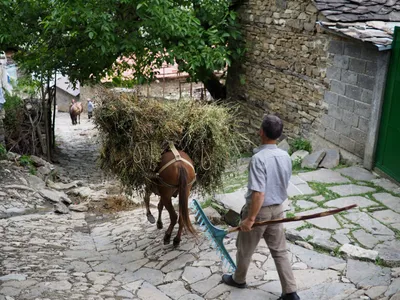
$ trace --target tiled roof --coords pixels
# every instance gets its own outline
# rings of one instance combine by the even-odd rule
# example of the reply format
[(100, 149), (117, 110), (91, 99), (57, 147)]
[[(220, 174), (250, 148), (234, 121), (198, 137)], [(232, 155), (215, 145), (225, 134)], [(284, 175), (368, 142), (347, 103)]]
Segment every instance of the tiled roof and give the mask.
[(56, 86), (66, 92), (75, 97), (80, 94), (80, 85), (78, 81), (75, 88), (74, 88), (72, 84), (67, 77), (59, 75), (58, 74), (57, 79)]
[(391, 45), (395, 26), (400, 26), (400, 22), (387, 22), (379, 21), (357, 22), (352, 23), (332, 22), (326, 22), (322, 21), (318, 23), (326, 29), (331, 30), (343, 35), (367, 42), (371, 42), (379, 48)]
[(330, 21), (345, 22), (370, 21), (400, 22), (400, 1), (396, 0), (314, 0), (315, 3), (318, 10), (322, 12)]

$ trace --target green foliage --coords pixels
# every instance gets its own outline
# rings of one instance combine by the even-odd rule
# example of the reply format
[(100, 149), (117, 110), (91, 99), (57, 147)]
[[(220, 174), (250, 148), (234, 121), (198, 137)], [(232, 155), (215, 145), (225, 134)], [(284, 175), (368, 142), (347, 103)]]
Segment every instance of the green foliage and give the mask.
[(290, 141), (290, 149), (291, 153), (293, 153), (299, 150), (303, 150), (307, 151), (311, 153), (312, 151), (312, 147), (311, 142), (305, 139), (301, 138), (297, 138)]
[(295, 229), (298, 231), (300, 231), (304, 229), (309, 229), (313, 228), (313, 225), (310, 223), (305, 223), (304, 225), (300, 226), (297, 228)]
[(7, 151), (4, 145), (2, 144), (0, 144), (0, 160), (8, 158), (7, 157)]
[[(24, 69), (42, 76), (46, 76), (57, 70), (66, 75), (74, 82), (98, 82), (107, 75), (114, 77), (120, 77), (124, 70), (130, 69), (134, 70), (132, 77), (133, 83), (145, 83), (154, 77), (154, 68), (160, 68), (164, 62), (172, 63), (178, 62), (180, 72), (188, 72), (193, 80), (205, 81), (210, 78), (215, 70), (222, 70), (241, 57), (244, 52), (241, 35), (237, 23), (237, 14), (231, 7), (235, 1), (227, 0), (125, 0), (121, 1), (109, 0), (34, 0), (30, 1), (14, 0), (2, 0), (0, 4), (2, 15), (0, 19), (0, 45), (16, 46), (21, 51), (14, 57)], [(121, 56), (133, 60), (118, 60)]]
[[(309, 182), (309, 186), (314, 190), (316, 191), (316, 194), (324, 196), (325, 200), (325, 202), (329, 200), (332, 200), (340, 197), (341, 196), (326, 188), (332, 185), (316, 182)], [(318, 206), (322, 206), (324, 205), (320, 202), (316, 204), (320, 205)]]
[(305, 241), (309, 242), (310, 241), (314, 238), (313, 237), (312, 235), (307, 235), (307, 238), (306, 236)]
[(292, 163), (292, 172), (297, 172), (301, 170), (302, 159), (299, 157), (297, 157)]
[(204, 209), (211, 206), (213, 200), (212, 198), (208, 198), (203, 202), (201, 204), (201, 208)]
[(19, 159), (19, 163), (23, 166), (28, 166), (33, 165), (33, 163), (30, 156), (28, 155), (22, 155)]
[(6, 101), (4, 105), (5, 115), (4, 124), (6, 131), (6, 133), (9, 133), (14, 130), (18, 130), (18, 129), (20, 125), (21, 118), (23, 117), (23, 102), (21, 98), (16, 94), (10, 94), (7, 90), (5, 93), (5, 97)]
[(389, 266), (383, 259), (378, 256), (375, 261), (375, 264), (382, 267), (389, 267)]
[(20, 76), (18, 79), (18, 83), (14, 86), (13, 90), (13, 94), (17, 95), (22, 98), (25, 97), (27, 98), (31, 98), (37, 96), (40, 86), (40, 81), (34, 79), (30, 76)]
[(295, 214), (293, 212), (289, 211), (287, 213), (286, 211), (286, 216), (287, 218), (291, 218), (295, 217)]
[(340, 257), (340, 250), (341, 246), (337, 246), (333, 251), (334, 256), (339, 257)]
[(248, 171), (245, 171), (245, 172), (241, 174), (233, 173), (228, 173), (224, 175), (222, 179), (223, 183), (223, 187), (221, 191), (223, 193), (230, 193), (234, 192), (243, 187), (246, 186), (248, 179)]
[(19, 163), (20, 165), (25, 167), (29, 169), (29, 172), (33, 175), (37, 174), (36, 173), (36, 167), (35, 167), (31, 158), (29, 155), (21, 155), (19, 159)]

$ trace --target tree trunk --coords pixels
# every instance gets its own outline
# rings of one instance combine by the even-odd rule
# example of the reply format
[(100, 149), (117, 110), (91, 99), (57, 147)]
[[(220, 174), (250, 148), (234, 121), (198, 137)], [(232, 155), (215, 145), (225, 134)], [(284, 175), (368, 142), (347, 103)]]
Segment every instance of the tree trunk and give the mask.
[(214, 74), (210, 74), (207, 79), (203, 81), (204, 84), (206, 88), (213, 98), (215, 100), (222, 100), (226, 99), (226, 86), (222, 84), (219, 80), (219, 78)]
[[(48, 99), (46, 99), (46, 93), (50, 98), (49, 82), (50, 79), (48, 77), (45, 84), (43, 81), (43, 74), (42, 76), (41, 84), (42, 98), (42, 103), (44, 122), (46, 141), (46, 155), (47, 161), (51, 162), (51, 127), (50, 129), (51, 123), (51, 112), (49, 112), (50, 107), (48, 101)], [(46, 89), (44, 86), (46, 83)]]

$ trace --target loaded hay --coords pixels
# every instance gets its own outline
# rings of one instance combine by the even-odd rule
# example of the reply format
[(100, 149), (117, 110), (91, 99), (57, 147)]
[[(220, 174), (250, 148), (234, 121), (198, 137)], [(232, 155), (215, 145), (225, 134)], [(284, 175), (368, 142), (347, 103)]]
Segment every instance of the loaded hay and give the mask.
[(150, 99), (139, 99), (131, 94), (114, 93), (109, 91), (104, 91), (99, 97), (94, 114), (95, 124), (99, 130), (102, 147), (100, 155), (100, 165), (102, 169), (115, 175), (119, 178), (128, 192), (135, 190), (141, 192), (147, 184), (151, 183), (157, 171), (161, 156), (164, 151), (169, 149), (169, 142), (173, 142), (178, 150), (183, 150), (192, 158), (197, 175), (197, 181), (194, 188), (203, 194), (212, 193), (222, 185), (222, 176), (226, 167), (233, 157), (239, 154), (240, 145), (244, 138), (239, 134), (235, 109), (222, 104), (200, 102), (191, 100), (165, 101)]

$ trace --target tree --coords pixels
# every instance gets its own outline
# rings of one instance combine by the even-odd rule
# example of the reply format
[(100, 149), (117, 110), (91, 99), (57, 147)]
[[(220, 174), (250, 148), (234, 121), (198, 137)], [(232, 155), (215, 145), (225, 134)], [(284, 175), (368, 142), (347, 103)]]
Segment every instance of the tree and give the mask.
[[(150, 82), (154, 76), (153, 69), (161, 67), (164, 62), (171, 63), (178, 62), (180, 72), (187, 72), (193, 81), (202, 81), (213, 97), (219, 99), (226, 97), (225, 88), (214, 74), (215, 70), (223, 70), (230, 65), (232, 60), (240, 58), (244, 51), (234, 9), (235, 4), (230, 0), (32, 0), (28, 1), (18, 0), (2, 0), (0, 8), (5, 15), (0, 21), (0, 28), (6, 28), (0, 34), (0, 43), (19, 47), (17, 58), (28, 71), (35, 71), (41, 73), (59, 71), (75, 82), (79, 81), (84, 84), (88, 82), (98, 82), (107, 75), (117, 76), (127, 69), (134, 69), (134, 80), (138, 83)], [(132, 59), (117, 60), (123, 57)]]
[(45, 28), (43, 21), (53, 12), (55, 3), (51, 0), (35, 1), (7, 0), (0, 0), (0, 10), (2, 14), (0, 21), (0, 48), (13, 48), (19, 50), (14, 57), (23, 73), (30, 76), (34, 75), (40, 83), (40, 93), (42, 102), (43, 120), (46, 138), (46, 143), (45, 147), (48, 161), (51, 160), (52, 149), (54, 148), (54, 122), (51, 121), (51, 103), (55, 105), (54, 96), (54, 89), (49, 85), (55, 71), (61, 63), (54, 54), (52, 46), (61, 42), (61, 38)]

